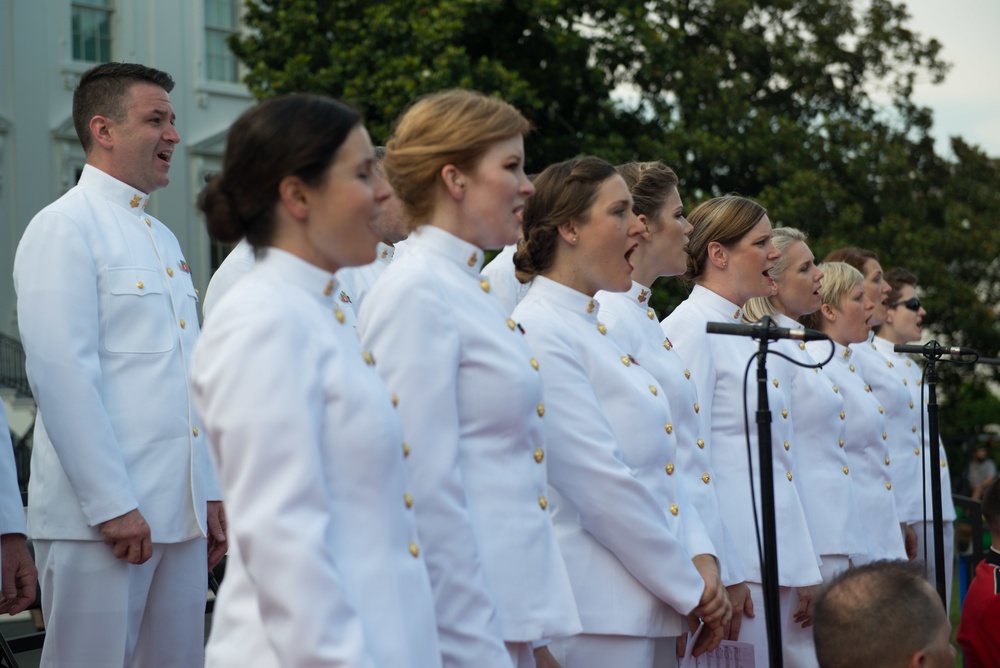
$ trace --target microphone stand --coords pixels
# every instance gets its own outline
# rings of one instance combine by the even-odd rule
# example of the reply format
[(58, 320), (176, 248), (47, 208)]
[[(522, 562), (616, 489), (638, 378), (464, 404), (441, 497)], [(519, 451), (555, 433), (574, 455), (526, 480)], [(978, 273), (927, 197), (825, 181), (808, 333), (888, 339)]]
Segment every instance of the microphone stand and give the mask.
[(939, 409), (936, 397), (937, 376), (936, 371), (936, 358), (934, 354), (927, 354), (926, 383), (928, 394), (928, 422), (931, 469), (931, 482), (933, 517), (933, 529), (936, 588), (946, 610), (948, 605), (946, 598), (946, 582), (944, 556), (942, 497), (940, 471)]
[(921, 354), (927, 361), (925, 372), (925, 385), (927, 389), (928, 441), (927, 448), (930, 452), (932, 521), (933, 525), (933, 543), (935, 559), (935, 582), (937, 591), (946, 609), (948, 605), (946, 597), (946, 580), (944, 558), (942, 495), (940, 472), (939, 408), (936, 397), (937, 376), (936, 371), (936, 362), (948, 351), (934, 340), (924, 345)]
[[(770, 316), (765, 316), (755, 325), (738, 325), (731, 323), (708, 322), (705, 331), (711, 334), (724, 334), (750, 337), (759, 341), (759, 348), (755, 356), (757, 360), (757, 396), (758, 404), (756, 415), (758, 438), (761, 502), (762, 543), (761, 568), (767, 641), (771, 668), (782, 668), (783, 662), (781, 643), (779, 587), (774, 492), (774, 477), (771, 424), (772, 420), (768, 398), (768, 377), (766, 367), (769, 340), (786, 338), (804, 340), (830, 340), (824, 333), (802, 328), (790, 329), (775, 327)], [(751, 494), (753, 481), (751, 477)]]
[(771, 429), (772, 416), (769, 407), (766, 362), (768, 347), (767, 331), (771, 326), (771, 319), (766, 315), (762, 322), (762, 329), (757, 356), (757, 395), (758, 403), (756, 415), (760, 469), (759, 474), (760, 478), (764, 560), (761, 566), (766, 628), (771, 668), (783, 667), (780, 619), (780, 602), (778, 588), (778, 564), (774, 494), (774, 480)]

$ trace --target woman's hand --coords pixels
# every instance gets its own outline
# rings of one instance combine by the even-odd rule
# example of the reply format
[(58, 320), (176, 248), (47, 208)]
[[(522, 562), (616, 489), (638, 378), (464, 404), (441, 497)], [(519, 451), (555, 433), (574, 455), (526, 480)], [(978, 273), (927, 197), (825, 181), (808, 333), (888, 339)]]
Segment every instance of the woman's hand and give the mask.
[(714, 556), (707, 554), (702, 554), (694, 556), (692, 561), (706, 584), (700, 601), (693, 613), (711, 628), (721, 627), (732, 616), (732, 608), (721, 579), (718, 563)]
[(811, 585), (813, 586), (800, 587), (796, 588), (799, 600), (799, 605), (793, 616), (793, 620), (804, 628), (809, 628), (812, 624), (812, 610), (813, 604), (823, 585)]
[(749, 589), (745, 582), (726, 587), (727, 594), (732, 606), (732, 616), (730, 624), (724, 626), (723, 639), (737, 642), (744, 615), (751, 618), (755, 616), (753, 604)]

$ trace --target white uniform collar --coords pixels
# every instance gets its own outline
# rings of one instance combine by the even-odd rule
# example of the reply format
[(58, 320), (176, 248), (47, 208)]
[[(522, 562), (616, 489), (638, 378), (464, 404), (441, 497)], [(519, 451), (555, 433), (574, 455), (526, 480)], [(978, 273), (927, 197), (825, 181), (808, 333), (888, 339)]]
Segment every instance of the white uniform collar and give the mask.
[(890, 341), (876, 335), (871, 340), (872, 348), (884, 354), (890, 354), (897, 357), (903, 357), (903, 354), (894, 352), (894, 344)]
[(651, 295), (651, 290), (645, 286), (633, 280), (632, 285), (628, 292), (626, 294), (632, 302), (644, 308), (648, 308)]
[(341, 300), (339, 297), (344, 284), (337, 280), (334, 274), (312, 264), (289, 252), (272, 247), (267, 247), (256, 261), (256, 267), (264, 271), (278, 271), (282, 279), (302, 289), (325, 306), (339, 309)]
[(597, 300), (563, 284), (539, 275), (534, 278), (530, 291), (543, 297), (547, 301), (578, 314), (594, 323), (598, 323), (599, 304)]
[(652, 295), (650, 289), (633, 280), (631, 289), (624, 294), (630, 303), (641, 309), (650, 320), (656, 320), (656, 314), (649, 304)]
[(848, 346), (845, 346), (831, 339), (834, 346), (834, 359), (850, 360), (855, 351)]
[(78, 185), (94, 190), (100, 195), (117, 205), (132, 213), (138, 214), (143, 212), (150, 196), (122, 182), (90, 164), (86, 164), (83, 169), (79, 180)]
[(798, 329), (802, 327), (800, 323), (785, 314), (778, 312), (772, 319), (778, 327), (793, 329)]
[(463, 271), (479, 279), (480, 272), (484, 262), (484, 252), (478, 247), (461, 239), (447, 231), (429, 224), (425, 224), (417, 228), (408, 238), (407, 243), (412, 248), (423, 248), (452, 262)]
[(740, 323), (742, 316), (742, 307), (733, 303), (709, 289), (699, 284), (695, 284), (692, 290), (690, 297), (697, 300), (719, 315), (722, 322), (731, 322)]
[(380, 241), (377, 245), (376, 254), (377, 259), (387, 262), (391, 262), (395, 252), (395, 247), (384, 243)]

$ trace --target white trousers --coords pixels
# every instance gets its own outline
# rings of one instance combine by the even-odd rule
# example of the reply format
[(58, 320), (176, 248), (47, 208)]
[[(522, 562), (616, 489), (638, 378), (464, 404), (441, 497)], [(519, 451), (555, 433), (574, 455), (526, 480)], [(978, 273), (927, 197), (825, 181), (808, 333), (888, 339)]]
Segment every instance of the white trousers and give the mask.
[[(932, 586), (936, 588), (936, 563), (933, 540), (933, 522), (918, 522), (911, 524), (917, 536), (917, 561), (924, 561), (924, 546), (927, 546), (927, 560), (925, 564), (925, 575)], [(946, 520), (943, 524), (943, 542), (945, 565), (946, 602), (950, 608), (952, 597), (955, 558), (954, 550), (955, 546), (954, 529), (954, 522)]]
[(510, 655), (515, 668), (536, 668), (533, 650), (533, 643), (529, 641), (527, 642), (505, 642), (505, 645)]
[[(799, 603), (796, 591), (788, 587), (779, 587), (780, 616), (783, 665), (787, 668), (814, 668), (818, 665), (813, 638), (812, 627), (804, 628), (792, 619)], [(770, 666), (770, 660), (767, 642), (766, 620), (764, 610), (763, 589), (761, 584), (748, 582), (755, 612), (754, 619), (744, 616), (738, 640), (753, 644), (755, 653), (755, 666)]]
[(676, 668), (676, 637), (655, 638), (609, 635), (581, 634), (575, 636), (555, 639), (549, 644), (549, 649), (562, 668)]
[(850, 565), (850, 560), (848, 556), (844, 555), (821, 555), (820, 571), (822, 576), (824, 585), (828, 585), (835, 577), (849, 569)]
[(176, 544), (154, 544), (152, 557), (143, 565), (133, 565), (114, 557), (111, 547), (97, 541), (34, 540), (46, 636), (40, 664), (43, 668), (142, 668), (198, 668), (204, 664), (205, 607), (207, 592), (207, 542), (200, 538)]

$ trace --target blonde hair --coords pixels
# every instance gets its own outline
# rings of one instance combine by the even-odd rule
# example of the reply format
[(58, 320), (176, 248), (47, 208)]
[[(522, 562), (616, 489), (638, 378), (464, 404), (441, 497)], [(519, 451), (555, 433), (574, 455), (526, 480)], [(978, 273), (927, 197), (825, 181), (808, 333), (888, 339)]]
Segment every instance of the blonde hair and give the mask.
[[(805, 233), (795, 228), (782, 227), (773, 229), (772, 236), (772, 242), (782, 255), (777, 259), (769, 273), (774, 281), (779, 281), (788, 264), (788, 258), (785, 251), (796, 242), (800, 241), (804, 243), (809, 239)], [(754, 323), (760, 320), (766, 315), (774, 318), (778, 312), (771, 301), (771, 297), (753, 297), (743, 306), (743, 321), (749, 323)]]
[[(860, 271), (848, 263), (840, 262), (824, 262), (818, 266), (824, 275), (820, 292), (823, 304), (839, 308), (842, 301), (855, 287), (863, 283), (864, 277)], [(821, 329), (824, 321), (821, 311), (803, 316), (800, 320), (805, 327), (813, 329)]]
[(732, 195), (709, 199), (694, 209), (688, 217), (688, 221), (693, 227), (687, 248), (688, 253), (687, 270), (683, 278), (688, 284), (696, 281), (704, 271), (707, 260), (708, 246), (713, 241), (728, 246), (736, 243), (752, 230), (766, 213), (766, 209), (749, 199)]
[(388, 141), (383, 164), (387, 178), (403, 207), (409, 230), (428, 222), (432, 214), (442, 168), (450, 164), (463, 171), (472, 171), (494, 143), (527, 134), (531, 126), (525, 117), (513, 106), (502, 100), (474, 91), (455, 89), (431, 94), (420, 98), (398, 119), (392, 139)]

